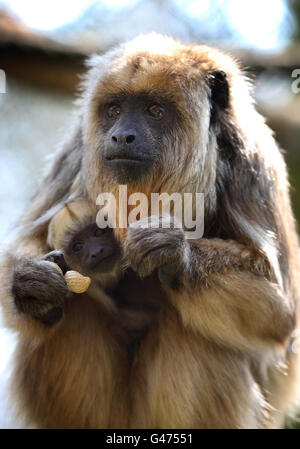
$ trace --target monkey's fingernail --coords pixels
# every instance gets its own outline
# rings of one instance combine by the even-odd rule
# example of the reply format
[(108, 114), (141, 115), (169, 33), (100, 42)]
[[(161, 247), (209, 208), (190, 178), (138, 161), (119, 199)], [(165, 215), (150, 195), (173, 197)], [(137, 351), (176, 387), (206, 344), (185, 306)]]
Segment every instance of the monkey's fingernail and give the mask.
[(69, 290), (70, 290), (74, 293), (84, 293), (88, 288), (91, 282), (91, 279), (82, 275), (78, 272), (71, 270), (70, 270), (64, 276), (68, 286)]
[(49, 263), (51, 263), (53, 266), (54, 267), (59, 271), (61, 275), (63, 275), (63, 271), (62, 270), (59, 266), (59, 265), (54, 262), (50, 262), (50, 260)]

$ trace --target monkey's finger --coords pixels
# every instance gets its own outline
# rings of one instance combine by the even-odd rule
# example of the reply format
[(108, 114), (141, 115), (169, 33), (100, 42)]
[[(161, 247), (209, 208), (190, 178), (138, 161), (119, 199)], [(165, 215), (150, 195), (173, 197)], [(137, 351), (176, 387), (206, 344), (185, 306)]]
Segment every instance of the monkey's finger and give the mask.
[(179, 268), (182, 263), (183, 259), (183, 249), (179, 246), (175, 246), (171, 245), (165, 245), (161, 247), (157, 247), (150, 250), (139, 259), (134, 261), (132, 268), (136, 271), (138, 275), (142, 278), (149, 276), (155, 269), (168, 264), (173, 266)]
[(178, 252), (176, 251), (182, 252), (186, 244), (183, 233), (181, 229), (164, 229), (166, 228), (159, 229), (153, 228), (129, 227), (124, 245), (124, 259), (128, 260), (133, 269), (137, 270), (140, 263), (143, 258), (150, 253), (154, 251), (160, 250), (162, 254), (166, 248), (173, 248), (173, 251)]
[(57, 264), (58, 266), (61, 270), (64, 275), (69, 269), (70, 269), (67, 264), (66, 262), (63, 254), (62, 251), (56, 250), (54, 250), (46, 255), (44, 258), (44, 260)]

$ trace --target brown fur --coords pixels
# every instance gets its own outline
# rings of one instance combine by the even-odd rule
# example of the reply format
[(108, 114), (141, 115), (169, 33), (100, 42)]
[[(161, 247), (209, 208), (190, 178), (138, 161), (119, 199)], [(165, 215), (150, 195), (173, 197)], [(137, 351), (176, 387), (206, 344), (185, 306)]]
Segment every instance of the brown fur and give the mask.
[[(76, 295), (69, 292), (63, 277), (48, 261), (53, 251), (40, 260), (10, 260), (6, 267), (6, 275), (14, 267), (14, 280), (7, 278), (6, 292), (13, 285), (12, 293), (15, 298), (15, 304), (10, 303), (11, 295), (5, 297), (4, 309), (8, 325), (18, 331), (22, 336), (15, 358), (13, 385), (13, 391), (22, 410), (27, 412), (21, 417), (25, 425), (52, 428), (107, 428), (123, 426), (127, 427), (129, 422), (126, 412), (129, 395), (126, 378), (129, 370), (129, 354), (126, 334), (123, 330), (123, 325), (112, 298), (104, 292), (104, 287), (112, 287), (120, 276), (120, 262), (111, 272), (97, 275), (93, 280), (88, 294)], [(48, 237), (49, 249), (64, 250), (68, 243), (70, 233), (79, 231), (95, 219), (95, 208), (84, 200), (67, 203), (50, 221)], [(63, 307), (63, 319), (53, 325), (45, 324), (44, 314), (54, 306)], [(21, 293), (38, 296), (32, 301)], [(58, 289), (65, 288), (62, 296)], [(85, 394), (73, 394), (78, 390)], [(19, 289), (20, 299), (16, 300)]]
[[(94, 202), (100, 192), (117, 192), (118, 185), (103, 166), (101, 155), (105, 134), (98, 107), (120, 94), (130, 96), (145, 92), (150, 96), (166, 98), (176, 106), (177, 117), (175, 125), (161, 140), (160, 156), (153, 171), (140, 181), (128, 185), (128, 194), (138, 191), (148, 195), (152, 192), (205, 192), (205, 236), (198, 241), (187, 241), (183, 233), (176, 230), (130, 228), (129, 232), (116, 231), (124, 244), (126, 260), (140, 277), (152, 275), (156, 293), (161, 300), (161, 309), (157, 318), (141, 341), (132, 366), (123, 361), (116, 330), (106, 325), (96, 303), (82, 297), (72, 303), (61, 326), (61, 335), (53, 329), (44, 333), (57, 357), (51, 359), (48, 352), (38, 353), (27, 343), (26, 336), (36, 337), (37, 325), (14, 309), (15, 305), (10, 293), (12, 264), (7, 265), (8, 290), (2, 299), (10, 325), (18, 329), (23, 336), (16, 359), (17, 367), (15, 383), (25, 413), (44, 427), (152, 427), (255, 428), (280, 426), (296, 395), (299, 358), (291, 349), (291, 333), (298, 323), (299, 247), (289, 200), (286, 167), (270, 131), (254, 108), (249, 93), (249, 86), (238, 66), (231, 58), (209, 47), (183, 45), (157, 35), (139, 38), (104, 55), (92, 58), (80, 101), (77, 128), (56, 157), (25, 217), (15, 252), (16, 261), (27, 255), (35, 257), (48, 250), (46, 242), (48, 222), (65, 201), (78, 197), (87, 197)], [(216, 90), (216, 69), (226, 72), (228, 88), (221, 97)], [(128, 389), (107, 387), (108, 371), (113, 381), (128, 384)], [(61, 371), (65, 356), (69, 356), (72, 376)], [(158, 279), (166, 280), (166, 271), (177, 282), (161, 286)], [(56, 381), (65, 379), (64, 387), (55, 389)], [(126, 403), (126, 414), (117, 405)]]

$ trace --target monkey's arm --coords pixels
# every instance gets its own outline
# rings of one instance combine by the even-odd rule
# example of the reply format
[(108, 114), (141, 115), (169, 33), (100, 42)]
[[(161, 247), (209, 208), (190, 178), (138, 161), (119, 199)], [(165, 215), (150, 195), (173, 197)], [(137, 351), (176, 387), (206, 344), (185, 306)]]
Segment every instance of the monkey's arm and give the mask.
[(273, 282), (269, 262), (262, 254), (237, 242), (218, 239), (203, 239), (196, 241), (187, 241), (181, 229), (146, 229), (141, 226), (129, 228), (125, 244), (125, 255), (133, 269), (143, 278), (158, 268), (158, 274), (168, 293), (169, 299), (179, 312), (185, 325), (196, 332), (223, 343), (240, 348), (257, 351), (268, 346), (284, 344), (295, 325), (294, 310), (277, 283)]
[[(56, 293), (52, 280), (60, 279), (53, 270), (53, 275), (47, 277), (46, 273), (49, 268), (45, 262), (41, 262), (40, 258), (50, 250), (47, 246), (48, 224), (51, 218), (64, 203), (73, 194), (80, 196), (81, 190), (79, 175), (80, 171), (82, 144), (80, 131), (75, 129), (69, 140), (55, 156), (49, 169), (21, 220), (16, 238), (6, 251), (1, 261), (0, 277), (1, 281), (1, 301), (8, 326), (21, 331), (31, 336), (35, 333), (40, 336), (42, 326), (27, 314), (21, 313), (16, 309), (12, 291), (16, 282), (16, 276), (23, 281), (18, 283), (18, 291), (20, 295), (24, 286), (24, 293), (20, 296), (28, 296), (29, 281), (26, 286), (22, 284), (29, 271), (31, 272), (31, 282), (41, 293), (43, 297), (52, 296)], [(39, 293), (35, 291), (34, 297)], [(57, 283), (62, 287), (62, 282)], [(47, 284), (42, 282), (43, 278)]]
[[(259, 350), (265, 350), (266, 345), (283, 345), (295, 326), (295, 319), (293, 308), (277, 283), (272, 282), (268, 262), (262, 255), (234, 241), (223, 241), (218, 239), (187, 242), (189, 255), (188, 259), (183, 263), (182, 272), (177, 273), (179, 289), (168, 288), (170, 300), (180, 313), (185, 325), (190, 327), (208, 337), (241, 348)], [(162, 281), (164, 276), (164, 270), (162, 270)]]

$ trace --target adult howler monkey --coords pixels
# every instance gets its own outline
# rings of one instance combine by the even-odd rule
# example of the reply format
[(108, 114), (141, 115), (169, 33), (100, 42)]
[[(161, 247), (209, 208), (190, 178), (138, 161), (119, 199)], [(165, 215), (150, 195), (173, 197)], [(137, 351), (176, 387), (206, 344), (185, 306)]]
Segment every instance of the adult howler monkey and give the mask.
[[(297, 323), (299, 288), (299, 246), (289, 199), (286, 167), (271, 132), (255, 109), (249, 94), (249, 86), (237, 64), (227, 55), (205, 46), (185, 45), (154, 34), (140, 37), (105, 54), (90, 59), (73, 134), (55, 157), (50, 169), (24, 218), (20, 237), (8, 255), (5, 267), (6, 291), (2, 299), (8, 324), (21, 332), (15, 380), (23, 413), (45, 427), (93, 427), (246, 428), (279, 427), (296, 394), (299, 356), (292, 351), (292, 335)], [(70, 314), (53, 328), (27, 318), (19, 308), (13, 291), (24, 287), (15, 276), (16, 270), (48, 283), (50, 267), (36, 259), (50, 250), (47, 244), (48, 222), (59, 206), (73, 197), (87, 197), (95, 204), (99, 192), (111, 192), (118, 196), (119, 183), (127, 185), (128, 193), (205, 193), (205, 231), (202, 239), (188, 241), (181, 229), (130, 227), (128, 232), (115, 231), (122, 243), (126, 261), (142, 284), (151, 276), (155, 294), (161, 298), (159, 315), (140, 342), (133, 363), (114, 359), (108, 365), (102, 362), (110, 356), (109, 348), (123, 346), (109, 324), (107, 335), (103, 337), (102, 321), (95, 311), (95, 303), (86, 299), (70, 305)], [(39, 338), (41, 334), (52, 340), (58, 361), (67, 354), (74, 365), (74, 376), (69, 376), (55, 365), (48, 367), (49, 353)], [(56, 330), (63, 325), (78, 330), (63, 337)], [(63, 397), (62, 380), (68, 388), (68, 398)], [(112, 379), (121, 384), (116, 389), (107, 382)], [(119, 348), (115, 353), (124, 354)]]

